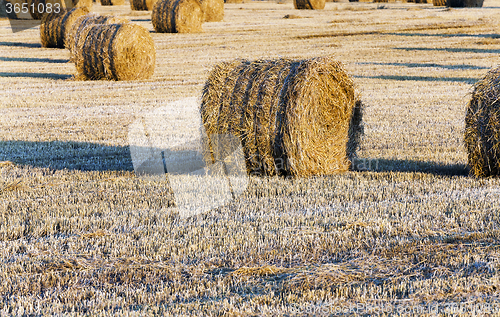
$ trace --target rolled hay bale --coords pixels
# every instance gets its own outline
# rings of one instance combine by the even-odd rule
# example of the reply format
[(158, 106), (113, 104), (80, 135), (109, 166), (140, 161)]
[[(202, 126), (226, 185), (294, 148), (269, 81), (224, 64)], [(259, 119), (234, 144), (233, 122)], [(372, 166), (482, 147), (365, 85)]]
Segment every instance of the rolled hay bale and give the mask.
[(239, 60), (217, 64), (211, 72), (204, 86), (200, 113), (210, 144), (212, 162), (231, 153), (222, 153), (220, 148), (214, 153), (212, 139), (221, 135), (234, 135), (241, 140), (245, 157), (247, 172), (253, 175), (271, 175), (296, 176), (329, 175), (348, 170), (355, 155), (359, 140), (363, 132), (362, 119), (362, 104), (355, 93), (354, 85), (340, 64), (328, 56), (303, 60), (294, 60), (284, 59), (251, 61)]
[(101, 5), (106, 6), (123, 5), (125, 4), (125, 0), (101, 0)]
[(133, 80), (146, 79), (152, 76), (154, 71), (156, 54), (154, 43), (149, 31), (145, 28), (136, 24), (126, 23), (124, 24), (105, 24), (92, 25), (85, 27), (81, 38), (78, 42), (74, 54), (74, 58), (78, 74), (77, 79), (88, 80), (97, 80), (101, 79), (114, 80)]
[(489, 71), (484, 78), (476, 83), (470, 100), (466, 108), (464, 143), (468, 154), (468, 164), (471, 174), (477, 177), (481, 177), (496, 176), (500, 175), (500, 66)]
[(153, 9), (154, 3), (157, 1), (155, 0), (130, 0), (130, 2), (131, 10), (140, 11), (150, 11)]
[(202, 31), (203, 14), (200, 3), (196, 0), (158, 0), (155, 4), (152, 11), (152, 23), (154, 28), (157, 33), (194, 33)]
[(325, 0), (293, 0), (295, 10), (296, 9), (311, 9), (315, 10), (324, 9), (325, 5)]
[(88, 14), (78, 17), (72, 25), (67, 31), (65, 35), (65, 46), (70, 52), (70, 61), (74, 61), (74, 54), (76, 47), (80, 41), (84, 41), (86, 35), (88, 35), (88, 32), (84, 32), (85, 28), (91, 25), (106, 24), (121, 24), (131, 22), (127, 18), (111, 16), (104, 16), (94, 13), (88, 13)]
[(222, 0), (200, 0), (201, 7), (203, 14), (203, 21), (206, 22), (218, 22), (223, 20), (224, 14), (224, 1)]
[(446, 6), (446, 4), (447, 0), (432, 0), (433, 6)]
[(65, 9), (60, 11), (60, 13), (54, 13), (46, 14), (43, 16), (40, 28), (41, 43), (43, 47), (58, 48), (64, 48), (66, 31), (70, 29), (73, 24), (79, 17), (89, 13), (89, 9), (86, 7), (80, 7), (78, 8), (74, 8), (70, 10)]

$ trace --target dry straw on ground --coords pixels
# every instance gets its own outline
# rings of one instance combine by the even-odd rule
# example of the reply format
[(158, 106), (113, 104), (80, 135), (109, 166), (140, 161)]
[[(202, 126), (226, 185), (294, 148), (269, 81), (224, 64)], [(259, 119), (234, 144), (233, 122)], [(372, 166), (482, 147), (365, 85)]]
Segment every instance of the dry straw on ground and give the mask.
[(65, 46), (70, 52), (70, 61), (73, 61), (74, 57), (74, 53), (78, 44), (80, 40), (84, 41), (86, 36), (89, 32), (84, 32), (85, 28), (91, 25), (104, 24), (109, 24), (126, 23), (130, 22), (127, 18), (111, 16), (104, 16), (94, 13), (89, 13), (79, 17), (72, 25), (67, 31), (65, 35)]
[(218, 22), (223, 20), (224, 14), (224, 4), (223, 0), (201, 0), (200, 2), (202, 11), (203, 13), (203, 21), (206, 22)]
[(70, 10), (63, 10), (59, 13), (55, 13), (47, 14), (42, 18), (42, 23), (40, 27), (40, 31), (41, 41), (43, 47), (59, 48), (64, 48), (65, 37), (66, 31), (70, 29), (73, 24), (79, 17), (89, 13), (89, 9), (86, 7), (81, 7), (79, 8), (74, 8)]
[(101, 5), (106, 6), (120, 5), (124, 5), (125, 3), (125, 1), (123, 0), (101, 0)]
[(325, 0), (293, 0), (295, 10), (296, 9), (311, 9), (315, 10), (324, 9), (325, 5)]
[(478, 177), (483, 177), (500, 175), (500, 74), (500, 66), (489, 71), (483, 79), (476, 83), (471, 99), (468, 104), (465, 122), (465, 143), (468, 154), (468, 163), (471, 173)]
[(361, 103), (356, 95), (353, 82), (344, 70), (341, 64), (330, 57), (321, 57), (304, 60), (293, 60), (285, 59), (252, 61), (240, 60), (218, 64), (212, 71), (204, 87), (201, 110), (202, 119), (208, 136), (230, 134), (236, 135), (242, 141), (248, 173), (258, 175), (290, 175), (295, 176), (328, 175), (349, 170), (362, 132), (361, 118), (362, 114)]
[(74, 57), (78, 74), (77, 79), (90, 80), (98, 79), (119, 80), (131, 80), (146, 79), (152, 76), (155, 66), (155, 61), (156, 55), (154, 42), (148, 30), (141, 26), (135, 24), (128, 23), (124, 24), (114, 24), (104, 25), (102, 24), (87, 26), (83, 31), (82, 37), (83, 41), (78, 41), (74, 54)]
[(202, 31), (203, 14), (200, 3), (196, 0), (159, 0), (154, 4), (152, 15), (152, 23), (154, 28), (157, 33), (194, 33)]
[(140, 11), (151, 11), (153, 8), (155, 1), (156, 0), (130, 0), (130, 2), (131, 10)]

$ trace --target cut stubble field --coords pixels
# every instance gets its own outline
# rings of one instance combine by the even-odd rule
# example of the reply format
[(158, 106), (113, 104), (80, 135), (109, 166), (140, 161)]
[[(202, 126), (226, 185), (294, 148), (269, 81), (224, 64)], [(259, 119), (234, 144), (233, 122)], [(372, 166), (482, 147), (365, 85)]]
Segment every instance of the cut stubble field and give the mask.
[[(322, 11), (294, 11), (292, 3), (256, 2), (226, 5), (224, 22), (205, 23), (200, 34), (154, 34), (149, 12), (131, 12), (129, 5), (109, 7), (95, 5), (92, 11), (126, 17), (150, 30), (157, 49), (155, 76), (145, 81), (78, 81), (67, 50), (41, 48), (38, 28), (12, 34), (7, 20), (0, 20), (0, 113), (0, 314), (141, 315), (282, 316), (346, 313), (363, 315), (381, 311), (388, 315), (471, 315), (465, 309), (476, 309), (476, 315), (500, 313), (500, 182), (497, 178), (477, 179), (468, 175), (467, 156), (463, 143), (465, 111), (474, 83), (499, 64), (500, 42), (500, 1), (486, 0), (483, 8), (449, 9), (428, 4), (328, 2)], [(363, 117), (365, 134), (358, 150), (357, 170), (333, 176), (304, 178), (251, 177), (244, 193), (222, 206), (189, 218), (180, 218), (172, 211), (175, 201), (167, 181), (149, 181), (135, 176), (128, 144), (129, 125), (139, 116), (186, 97), (201, 97), (203, 84), (215, 63), (240, 58), (253, 59), (285, 57), (300, 59), (328, 55), (340, 60), (353, 80), (365, 106)], [(167, 109), (178, 124), (171, 130), (180, 134), (198, 120), (191, 115), (195, 109)]]

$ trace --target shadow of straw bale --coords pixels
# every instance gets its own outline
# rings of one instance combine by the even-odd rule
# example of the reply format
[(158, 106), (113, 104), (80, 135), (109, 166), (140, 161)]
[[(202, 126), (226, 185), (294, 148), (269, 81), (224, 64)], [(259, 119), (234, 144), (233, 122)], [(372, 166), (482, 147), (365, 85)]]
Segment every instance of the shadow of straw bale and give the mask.
[(469, 48), (440, 48), (418, 47), (395, 47), (391, 49), (393, 49), (397, 50), (414, 51), (440, 51), (456, 53), (484, 53), (499, 54), (500, 50), (498, 49), (491, 49)]
[(13, 62), (30, 62), (51, 63), (66, 63), (70, 61), (67, 59), (60, 59), (42, 58), (22, 57), (0, 57), (0, 61)]
[(73, 75), (62, 74), (52, 73), (36, 73), (16, 72), (0, 72), (0, 77), (17, 77), (34, 78), (38, 78), (59, 79), (68, 79), (73, 78)]
[(357, 78), (380, 79), (385, 80), (408, 81), (425, 81), (432, 82), (436, 81), (447, 82), (460, 82), (470, 84), (477, 82), (478, 78), (458, 77), (444, 77), (422, 76), (410, 76), (388, 75), (368, 76), (360, 75), (355, 75), (352, 77)]
[[(129, 146), (108, 146), (95, 143), (67, 141), (36, 142), (22, 141), (0, 141), (0, 161), (8, 161), (20, 165), (24, 165), (36, 167), (49, 168), (57, 170), (104, 171), (134, 171), (134, 169)], [(196, 156), (197, 152), (190, 150), (163, 150), (153, 149), (154, 151), (159, 152), (166, 158), (179, 157), (184, 159), (176, 170), (177, 173), (188, 173), (204, 167), (193, 164), (186, 159)], [(149, 160), (143, 163), (140, 169), (147, 175), (147, 165), (164, 165), (164, 162), (158, 162)]]
[(353, 163), (353, 170), (358, 171), (387, 172), (419, 173), (422, 173), (445, 176), (468, 176), (468, 170), (465, 164), (445, 164), (436, 162), (409, 160), (387, 159), (374, 159), (358, 158)]
[(500, 38), (500, 34), (478, 34), (460, 33), (450, 34), (444, 33), (440, 34), (420, 33), (407, 33), (395, 32), (391, 32), (389, 33), (385, 33), (386, 35), (405, 36), (418, 36), (422, 37), (426, 36), (433, 37), (466, 37), (487, 38), (491, 38), (493, 39)]
[(447, 65), (443, 64), (429, 63), (410, 63), (388, 62), (359, 62), (355, 64), (362, 65), (370, 65), (393, 66), (398, 66), (412, 68), (439, 68), (457, 70), (471, 70), (490, 69), (490, 67), (472, 65), (460, 64)]
[(13, 46), (17, 47), (34, 48), (40, 48), (42, 47), (40, 43), (31, 43), (13, 42), (0, 42), (0, 46)]

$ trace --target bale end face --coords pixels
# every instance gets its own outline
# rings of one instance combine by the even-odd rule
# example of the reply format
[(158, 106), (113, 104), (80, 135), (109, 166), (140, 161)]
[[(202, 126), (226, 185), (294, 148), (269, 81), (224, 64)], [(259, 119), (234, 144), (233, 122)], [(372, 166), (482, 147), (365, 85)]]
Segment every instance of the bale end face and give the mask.
[(464, 141), (468, 155), (468, 164), (471, 174), (477, 177), (500, 176), (500, 73), (500, 66), (489, 71), (485, 77), (476, 84), (470, 100), (467, 106)]

